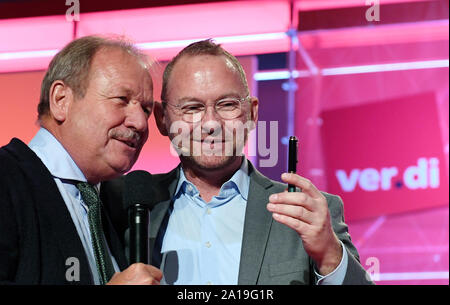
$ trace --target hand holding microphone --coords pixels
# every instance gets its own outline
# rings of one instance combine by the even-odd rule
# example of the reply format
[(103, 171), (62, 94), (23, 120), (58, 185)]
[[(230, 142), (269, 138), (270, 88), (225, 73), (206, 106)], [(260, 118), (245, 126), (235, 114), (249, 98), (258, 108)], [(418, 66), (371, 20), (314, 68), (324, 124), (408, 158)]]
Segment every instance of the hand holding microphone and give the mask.
[(130, 263), (141, 263), (148, 264), (150, 263), (148, 247), (149, 243), (149, 226), (150, 212), (153, 208), (155, 204), (154, 200), (153, 181), (151, 173), (141, 170), (137, 170), (129, 173), (125, 176), (123, 199), (124, 208), (128, 212), (129, 228), (129, 255)]
[(157, 268), (153, 266), (140, 263), (134, 263), (127, 268), (123, 271), (119, 273), (115, 273), (107, 285), (159, 285), (161, 279), (163, 275), (161, 271)]
[(129, 257), (131, 265), (122, 272), (116, 273), (108, 284), (114, 284), (127, 285), (131, 284), (146, 285), (158, 284), (162, 278), (163, 274), (158, 268), (150, 265), (149, 250), (149, 237), (150, 211), (155, 207), (152, 175), (146, 171), (138, 170), (128, 173), (124, 178), (123, 204), (128, 214), (129, 226)]

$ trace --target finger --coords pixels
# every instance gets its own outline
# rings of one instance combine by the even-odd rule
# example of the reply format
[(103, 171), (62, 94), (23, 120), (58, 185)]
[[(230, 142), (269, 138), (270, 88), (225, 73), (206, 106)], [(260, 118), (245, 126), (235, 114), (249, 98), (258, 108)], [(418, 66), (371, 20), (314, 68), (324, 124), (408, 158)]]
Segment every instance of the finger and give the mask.
[(275, 204), (269, 203), (268, 205), (267, 203), (267, 208), (270, 212), (294, 218), (309, 224), (312, 224), (313, 220), (313, 213), (304, 208), (300, 206), (287, 205), (281, 204)]
[(155, 280), (160, 281), (162, 279), (163, 275), (162, 271), (159, 269), (151, 265), (146, 265), (146, 269)]
[(273, 215), (274, 220), (275, 220), (280, 223), (285, 225), (294, 230), (300, 235), (304, 235), (302, 234), (307, 230), (309, 225), (306, 223), (294, 218), (288, 216), (275, 213)]
[(156, 273), (152, 273), (152, 275), (158, 282), (161, 281), (161, 280), (163, 276), (162, 272), (158, 272)]
[(148, 274), (141, 274), (136, 278), (135, 283), (136, 283), (140, 285), (160, 285), (160, 280), (156, 278), (151, 274), (147, 273)]
[(315, 187), (313, 183), (309, 180), (296, 174), (290, 173), (283, 173), (281, 177), (281, 178), (285, 183), (292, 184), (300, 188), (301, 188), (302, 192), (303, 192), (309, 195), (313, 198), (319, 198), (323, 197), (319, 190)]
[(284, 193), (280, 193), (272, 194), (269, 198), (269, 202), (275, 204), (285, 204), (292, 205), (301, 206), (311, 211), (315, 211), (315, 206), (311, 197), (310, 197), (304, 193), (300, 192), (282, 192)]

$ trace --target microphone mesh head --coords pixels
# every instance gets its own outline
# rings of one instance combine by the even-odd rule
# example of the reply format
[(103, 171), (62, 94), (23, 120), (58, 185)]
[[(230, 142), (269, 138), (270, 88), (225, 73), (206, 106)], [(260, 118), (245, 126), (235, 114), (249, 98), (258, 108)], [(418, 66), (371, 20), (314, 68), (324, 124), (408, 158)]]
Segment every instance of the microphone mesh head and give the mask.
[(128, 173), (124, 178), (123, 203), (126, 210), (131, 206), (138, 204), (143, 205), (151, 210), (155, 206), (156, 202), (154, 202), (155, 194), (153, 186), (153, 181), (152, 176), (149, 172), (141, 170), (136, 170)]

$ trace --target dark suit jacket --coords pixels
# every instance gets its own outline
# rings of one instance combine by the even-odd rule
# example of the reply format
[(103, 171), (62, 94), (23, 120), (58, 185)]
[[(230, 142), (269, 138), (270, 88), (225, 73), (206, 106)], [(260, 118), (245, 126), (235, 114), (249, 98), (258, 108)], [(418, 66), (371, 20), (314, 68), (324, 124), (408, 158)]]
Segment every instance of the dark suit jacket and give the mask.
[[(269, 196), (274, 193), (284, 192), (286, 185), (269, 179), (257, 171), (249, 161), (250, 185), (245, 220), (238, 283), (247, 285), (306, 284), (314, 284), (316, 280), (314, 272), (314, 263), (305, 251), (299, 236), (295, 231), (273, 220), (272, 215), (266, 208)], [(164, 234), (168, 222), (170, 208), (173, 203), (171, 199), (174, 194), (179, 177), (179, 166), (168, 173), (153, 176), (157, 204), (151, 213), (150, 245), (152, 256), (152, 264), (159, 267), (161, 263), (160, 251)], [(343, 284), (374, 284), (367, 280), (365, 271), (359, 262), (359, 257), (356, 249), (352, 243), (343, 216), (343, 204), (339, 196), (323, 193), (327, 200), (332, 220), (333, 229), (346, 248), (348, 256), (348, 266), (346, 276)], [(120, 179), (103, 185), (102, 189), (106, 192), (107, 202), (111, 203), (120, 199), (123, 183)], [(122, 237), (127, 229), (127, 221), (123, 217), (125, 213), (119, 211), (111, 213)], [(120, 203), (115, 203), (114, 207), (119, 207)]]
[[(13, 139), (8, 145), (0, 148), (0, 283), (21, 284), (93, 284), (88, 262), (83, 246), (68, 210), (50, 173), (34, 152), (18, 139)], [(127, 262), (123, 252), (123, 248), (107, 216), (103, 213), (105, 235), (112, 253), (121, 269), (126, 268)], [(79, 262), (80, 276), (79, 281), (66, 281), (66, 272), (72, 275), (70, 268), (76, 266), (72, 263), (66, 265), (66, 260), (71, 257), (77, 258)]]

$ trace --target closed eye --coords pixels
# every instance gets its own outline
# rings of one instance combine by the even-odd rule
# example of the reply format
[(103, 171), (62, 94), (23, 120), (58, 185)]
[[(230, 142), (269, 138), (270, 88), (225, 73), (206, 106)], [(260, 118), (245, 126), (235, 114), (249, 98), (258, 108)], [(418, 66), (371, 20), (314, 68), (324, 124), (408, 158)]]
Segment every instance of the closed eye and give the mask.
[(225, 100), (219, 101), (216, 105), (216, 110), (227, 111), (233, 111), (240, 108), (240, 104), (238, 100), (228, 99), (230, 100)]
[(124, 96), (116, 96), (111, 99), (118, 104), (122, 104), (122, 105), (130, 103), (129, 102), (129, 101), (128, 97)]
[(142, 108), (144, 112), (147, 116), (150, 116), (152, 109), (153, 108), (149, 107), (142, 106)]
[(205, 107), (204, 106), (203, 104), (189, 104), (187, 105), (183, 105), (181, 108), (181, 109), (184, 113), (188, 113), (195, 112), (203, 111)]

